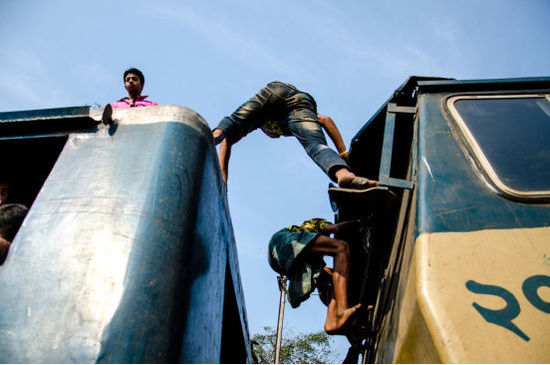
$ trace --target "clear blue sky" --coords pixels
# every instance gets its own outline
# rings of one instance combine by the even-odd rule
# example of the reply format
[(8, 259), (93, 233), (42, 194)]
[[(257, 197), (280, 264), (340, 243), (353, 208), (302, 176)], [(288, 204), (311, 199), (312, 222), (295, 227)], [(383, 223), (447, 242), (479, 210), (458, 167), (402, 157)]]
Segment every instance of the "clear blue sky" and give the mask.
[[(121, 72), (132, 66), (140, 68), (146, 75), (145, 94), (161, 104), (181, 104), (196, 110), (213, 126), (272, 79), (290, 82), (317, 98), (319, 112), (330, 116), (336, 121), (347, 145), (358, 130), (397, 87), (410, 75), (441, 76), (461, 79), (550, 76), (550, 0), (505, 1), (501, 0), (417, 1), (234, 0), (230, 1), (52, 1), (0, 0), (0, 111), (83, 105), (103, 105), (125, 96)], [(279, 293), (274, 273), (267, 264), (266, 247), (271, 234), (281, 228), (311, 217), (332, 218), (327, 192), (328, 179), (309, 159), (294, 138), (271, 140), (257, 130), (234, 147), (230, 168), (228, 194), (236, 237), (250, 328), (253, 334), (266, 325), (276, 326)], [(296, 310), (287, 306), (285, 326), (295, 332), (321, 330), (326, 310), (315, 296)], [(345, 352), (345, 340), (339, 340), (337, 347)]]

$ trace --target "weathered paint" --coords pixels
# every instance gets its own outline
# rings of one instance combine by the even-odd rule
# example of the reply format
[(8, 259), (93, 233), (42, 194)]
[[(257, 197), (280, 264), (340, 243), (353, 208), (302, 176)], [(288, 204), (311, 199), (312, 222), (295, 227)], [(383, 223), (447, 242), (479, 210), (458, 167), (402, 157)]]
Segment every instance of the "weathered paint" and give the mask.
[[(402, 219), (407, 222), (395, 225), (395, 237), (388, 263), (379, 282), (369, 283), (370, 287), (380, 287), (373, 317), (381, 320), (367, 323), (374, 326), (377, 334), (368, 339), (375, 346), (367, 351), (368, 359), (378, 362), (436, 362), (548, 362), (550, 342), (550, 254), (547, 247), (550, 240), (550, 205), (547, 199), (525, 201), (502, 194), (493, 184), (479, 165), (447, 108), (446, 100), (459, 95), (550, 94), (550, 78), (491, 80), (427, 80), (412, 77), (395, 92), (353, 139), (350, 160), (355, 171), (372, 178), (385, 161), (382, 151), (386, 110), (393, 103), (399, 106), (416, 107), (416, 117), (402, 117), (397, 123), (412, 123), (415, 133), (409, 163), (409, 173), (415, 186), (411, 194), (401, 194), (398, 185), (387, 185), (403, 199), (398, 222)], [(394, 144), (393, 154), (408, 155), (410, 146)], [(376, 243), (382, 245), (391, 243), (385, 241)]]
[[(15, 240), (5, 263), (0, 270), (0, 362), (47, 363), (65, 363), (105, 362), (110, 363), (156, 362), (217, 363), (221, 357), (226, 269), (229, 264), (236, 299), (239, 327), (234, 329), (234, 337), (243, 336), (243, 361), (251, 359), (247, 325), (233, 234), (225, 192), (208, 126), (198, 114), (187, 108), (176, 106), (153, 107), (115, 110), (113, 117), (119, 123), (114, 131), (105, 127), (86, 133), (73, 133), (41, 190)], [(98, 118), (101, 112), (94, 112), (91, 117)]]
[[(550, 313), (546, 311), (550, 303), (550, 284), (541, 281), (528, 291), (523, 286), (533, 286), (533, 277), (550, 278), (550, 267), (545, 259), (549, 254), (550, 228), (486, 230), (471, 232), (426, 233), (419, 236), (416, 243), (404, 301), (406, 305), (402, 307), (394, 361), (401, 362), (501, 363), (506, 362), (548, 363), (550, 359)], [(501, 288), (486, 293), (474, 292), (467, 287), (473, 281), (480, 284)], [(495, 322), (488, 321), (477, 308), (495, 311), (499, 314)], [(512, 312), (516, 303), (519, 313)], [(539, 301), (533, 300), (533, 294), (538, 297)]]
[[(550, 302), (548, 290), (540, 280), (550, 276), (550, 268), (543, 264), (550, 240), (550, 212), (548, 204), (525, 204), (500, 197), (470, 156), (444, 107), (445, 100), (453, 93), (436, 92), (420, 94), (418, 100), (418, 154), (416, 227), (417, 237), (401, 312), (393, 361), (405, 362), (546, 362), (550, 361), (550, 315), (539, 308)], [(536, 293), (542, 296), (535, 306), (524, 295), (521, 285), (532, 286), (537, 277), (541, 287)], [(533, 289), (526, 289), (533, 302)], [(465, 85), (457, 83), (463, 89)]]

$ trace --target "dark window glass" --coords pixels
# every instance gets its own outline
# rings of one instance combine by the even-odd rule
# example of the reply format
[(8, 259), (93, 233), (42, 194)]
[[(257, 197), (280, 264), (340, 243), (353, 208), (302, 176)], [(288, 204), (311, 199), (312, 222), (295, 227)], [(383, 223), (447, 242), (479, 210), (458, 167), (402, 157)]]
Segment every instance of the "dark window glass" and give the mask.
[(502, 182), (510, 188), (521, 191), (550, 191), (550, 103), (543, 97), (533, 97), (531, 98), (458, 99), (454, 106), (475, 138), (483, 152)]

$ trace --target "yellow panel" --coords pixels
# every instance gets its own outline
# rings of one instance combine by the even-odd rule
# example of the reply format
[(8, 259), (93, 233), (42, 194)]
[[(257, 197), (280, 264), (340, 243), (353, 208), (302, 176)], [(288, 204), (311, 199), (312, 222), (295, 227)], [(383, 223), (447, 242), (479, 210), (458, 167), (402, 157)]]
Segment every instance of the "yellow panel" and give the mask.
[[(464, 233), (434, 233), (422, 234), (417, 240), (401, 313), (394, 362), (508, 363), (546, 363), (550, 362), (550, 313), (546, 313), (550, 304), (550, 287), (546, 281), (533, 291), (540, 301), (534, 304), (526, 296), (521, 287), (527, 279), (536, 276), (550, 281), (550, 228), (533, 228), (529, 229), (490, 230)], [(473, 305), (495, 312), (508, 306), (510, 310), (517, 304), (518, 313), (511, 321), (516, 330), (512, 330), (486, 320)], [(495, 289), (489, 293), (468, 289), (466, 282), (471, 286), (490, 285)]]

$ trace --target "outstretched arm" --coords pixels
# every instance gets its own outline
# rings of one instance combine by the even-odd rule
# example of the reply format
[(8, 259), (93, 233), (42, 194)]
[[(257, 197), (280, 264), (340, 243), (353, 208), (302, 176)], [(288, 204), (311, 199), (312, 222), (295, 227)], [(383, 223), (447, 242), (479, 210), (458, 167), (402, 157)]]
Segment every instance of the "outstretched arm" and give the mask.
[(359, 219), (358, 219), (350, 221), (346, 221), (334, 224), (328, 224), (321, 233), (330, 234), (336, 234), (359, 226), (359, 223), (362, 221)]
[(219, 149), (219, 162), (223, 178), (226, 184), (227, 184), (228, 174), (228, 167), (231, 151), (231, 147), (232, 147), (231, 143), (229, 143), (227, 138), (225, 138), (221, 143)]
[(342, 158), (347, 159), (348, 155), (348, 152), (344, 143), (341, 135), (337, 127), (332, 118), (323, 115), (317, 114), (317, 116), (319, 123), (324, 128), (337, 149), (338, 152)]
[[(232, 146), (245, 136), (247, 132), (243, 130), (234, 136), (230, 137), (223, 138), (222, 142), (220, 144), (218, 158), (219, 156), (219, 162), (223, 177), (226, 184), (227, 184), (228, 174), (228, 167), (231, 151)], [(219, 131), (219, 129), (215, 129), (214, 131)], [(223, 136), (223, 132), (221, 135)]]

